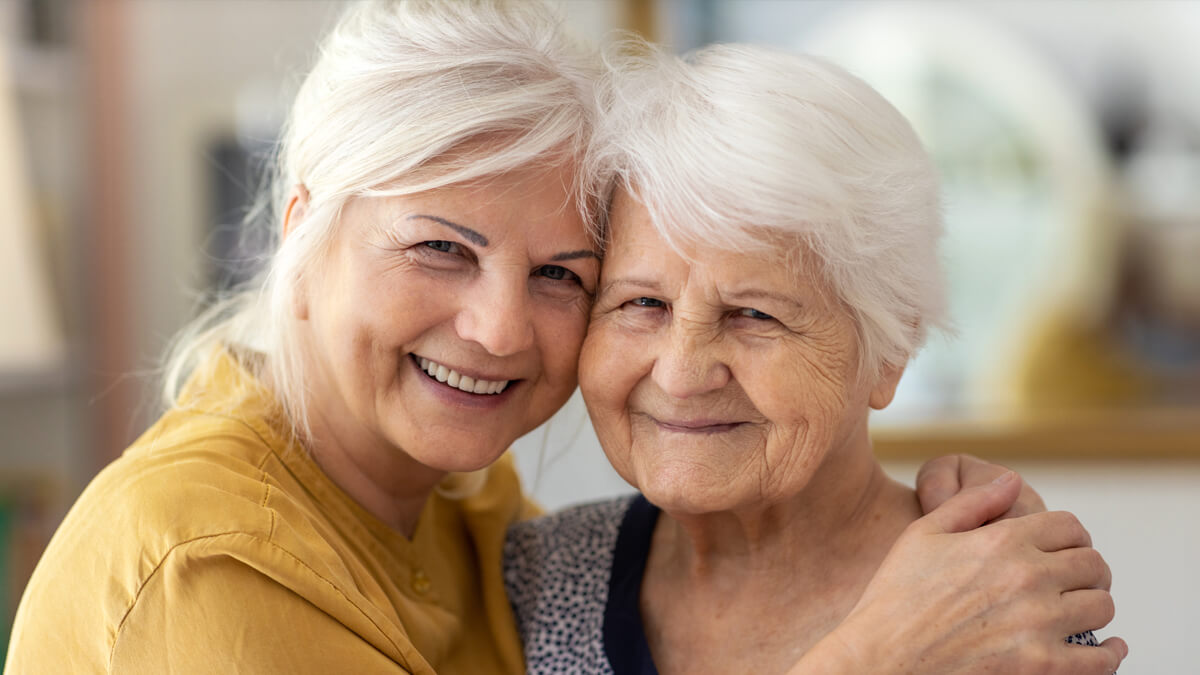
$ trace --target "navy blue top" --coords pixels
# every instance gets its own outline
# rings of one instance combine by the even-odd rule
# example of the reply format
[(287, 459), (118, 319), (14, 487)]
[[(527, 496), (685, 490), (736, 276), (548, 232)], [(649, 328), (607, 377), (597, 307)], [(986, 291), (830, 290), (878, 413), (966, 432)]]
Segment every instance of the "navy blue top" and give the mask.
[(631, 503), (621, 523), (614, 552), (608, 597), (603, 618), (603, 636), (605, 651), (615, 675), (658, 675), (646, 638), (639, 606), (640, 591), (650, 549), (653, 533), (660, 511), (639, 494)]

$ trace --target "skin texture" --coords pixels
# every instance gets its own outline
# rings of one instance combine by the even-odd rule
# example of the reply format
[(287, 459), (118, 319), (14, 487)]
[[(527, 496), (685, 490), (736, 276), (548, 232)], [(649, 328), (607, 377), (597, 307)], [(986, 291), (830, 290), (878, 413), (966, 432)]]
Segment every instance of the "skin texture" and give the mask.
[[(576, 387), (576, 364), (600, 265), (569, 191), (571, 165), (547, 170), (521, 170), (483, 181), (404, 196), (352, 200), (343, 211), (333, 245), (320, 269), (300, 281), (295, 312), (301, 320), (309, 378), (314, 458), (335, 482), (376, 515), (403, 532), (410, 533), (426, 497), (446, 472), (480, 470), (496, 460), (515, 439), (541, 423), (563, 404)], [(465, 393), (433, 380), (413, 360), (423, 356), (474, 378), (512, 381), (500, 395)], [(303, 203), (292, 208), (293, 227), (302, 227)]]
[[(988, 484), (967, 504), (951, 500), (933, 521), (922, 519), (917, 493), (888, 479), (872, 455), (867, 429), (868, 410), (889, 404), (901, 371), (886, 368), (876, 377), (860, 378), (855, 325), (810, 268), (785, 264), (800, 259), (785, 241), (781, 250), (744, 253), (698, 244), (675, 251), (657, 234), (644, 207), (623, 191), (613, 201), (610, 240), (591, 326), (581, 355), (580, 384), (602, 446), (617, 471), (664, 511), (655, 529), (640, 598), (642, 615), (654, 660), (661, 672), (850, 672), (977, 672), (982, 665), (1005, 672), (1036, 672), (1053, 658), (1069, 667), (1090, 659), (1117, 663), (1121, 644), (1075, 657), (1063, 637), (1112, 619), (1108, 571), (1077, 520), (1067, 514), (1039, 514), (960, 534), (1014, 509), (1020, 481)], [(961, 461), (942, 470), (960, 483)]]
[(756, 508), (791, 498), (803, 490), (827, 455), (851, 446), (869, 448), (866, 427), (867, 403), (879, 408), (891, 401), (900, 373), (892, 369), (872, 383), (857, 378), (858, 353), (853, 322), (804, 270), (794, 270), (768, 255), (702, 248), (687, 251), (692, 263), (676, 254), (655, 232), (645, 209), (621, 192), (612, 205), (613, 234), (581, 366), (582, 387), (600, 440), (616, 470), (657, 504), (676, 513), (698, 513)]

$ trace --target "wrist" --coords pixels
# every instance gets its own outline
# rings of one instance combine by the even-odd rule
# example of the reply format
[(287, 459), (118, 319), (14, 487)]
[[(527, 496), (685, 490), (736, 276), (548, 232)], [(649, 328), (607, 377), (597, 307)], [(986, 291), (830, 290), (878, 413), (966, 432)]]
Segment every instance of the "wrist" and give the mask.
[(788, 675), (858, 675), (862, 673), (884, 673), (871, 657), (872, 649), (862, 643), (861, 636), (843, 624), (827, 635), (816, 644), (788, 671)]

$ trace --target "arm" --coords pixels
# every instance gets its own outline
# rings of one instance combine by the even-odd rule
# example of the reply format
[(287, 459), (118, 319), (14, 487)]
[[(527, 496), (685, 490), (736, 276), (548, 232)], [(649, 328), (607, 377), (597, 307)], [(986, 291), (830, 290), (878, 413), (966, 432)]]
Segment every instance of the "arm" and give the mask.
[(336, 604), (336, 592), (303, 566), (297, 566), (289, 585), (304, 587), (291, 581), (313, 579), (312, 589), (330, 591), (323, 597), (305, 597), (261, 572), (254, 563), (228, 555), (195, 555), (187, 543), (172, 552), (142, 588), (134, 604), (119, 627), (112, 648), (109, 666), (110, 673), (217, 673), (221, 672), (280, 673), (325, 673), (340, 672), (402, 674), (408, 672), (383, 650), (394, 651), (394, 646), (372, 623), (371, 619), (348, 602)]
[(1108, 674), (1114, 672), (1128, 650), (1120, 638), (1110, 638), (1097, 648), (1068, 644), (1064, 637), (1108, 624), (1113, 615), (1109, 569), (1093, 548), (1088, 534), (1071, 514), (1042, 513), (980, 526), (1010, 509), (1021, 488), (1013, 473), (997, 482), (966, 490), (908, 528), (894, 546), (849, 617), (789, 671), (794, 675), (822, 673), (967, 673), (990, 672)]

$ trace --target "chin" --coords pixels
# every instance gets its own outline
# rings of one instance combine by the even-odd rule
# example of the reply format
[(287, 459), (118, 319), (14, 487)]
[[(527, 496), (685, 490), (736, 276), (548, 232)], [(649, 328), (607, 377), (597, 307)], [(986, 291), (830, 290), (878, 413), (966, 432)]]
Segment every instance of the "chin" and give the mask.
[(667, 513), (697, 515), (728, 510), (734, 507), (737, 502), (729, 492), (727, 483), (709, 480), (699, 480), (694, 477), (682, 476), (672, 476), (667, 472), (655, 472), (653, 479), (639, 482), (639, 488), (647, 500)]
[[(438, 471), (463, 473), (481, 470), (496, 462), (508, 448), (510, 444), (497, 444), (495, 439), (498, 434), (482, 439), (473, 434), (462, 436), (451, 434), (415, 441), (410, 447), (428, 449), (425, 453), (418, 455), (409, 454), (414, 460), (427, 467)], [(406, 447), (404, 443), (400, 443), (396, 446), (402, 449)]]

